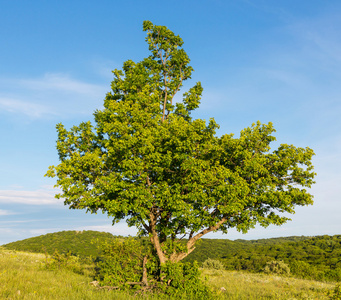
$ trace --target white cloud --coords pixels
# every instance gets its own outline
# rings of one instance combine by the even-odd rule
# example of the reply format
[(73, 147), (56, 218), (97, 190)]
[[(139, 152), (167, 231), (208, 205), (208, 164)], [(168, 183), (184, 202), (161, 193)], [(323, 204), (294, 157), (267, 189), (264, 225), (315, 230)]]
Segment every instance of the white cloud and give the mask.
[(17, 100), (12, 98), (0, 98), (0, 108), (5, 111), (12, 113), (17, 113), (26, 115), (32, 118), (39, 118), (42, 116), (46, 116), (46, 114), (52, 115), (56, 114), (54, 112), (47, 107), (46, 106), (21, 100)]
[(56, 90), (62, 92), (71, 92), (79, 94), (95, 96), (102, 92), (102, 87), (98, 85), (83, 82), (72, 78), (68, 75), (60, 73), (46, 73), (43, 77), (34, 79), (20, 79), (15, 83), (26, 89), (43, 91), (52, 90)]
[[(9, 235), (11, 234), (12, 236), (14, 232), (15, 234), (15, 230), (14, 230), (11, 228), (4, 228), (0, 227), (0, 233), (4, 235), (6, 234)], [(1, 244), (1, 240), (0, 242)]]
[(12, 215), (16, 213), (6, 210), (4, 210), (0, 209), (0, 216)]
[(103, 86), (81, 81), (73, 78), (69, 75), (60, 73), (56, 74), (52, 73), (47, 73), (42, 76), (35, 78), (0, 78), (0, 111), (23, 115), (36, 119), (39, 118), (49, 118), (52, 116), (58, 116), (86, 114), (91, 114), (100, 105), (102, 105), (102, 100), (110, 86)]
[(0, 245), (6, 244), (12, 242), (22, 240), (33, 237), (34, 236), (42, 235), (48, 233), (52, 233), (57, 231), (59, 230), (55, 228), (47, 229), (30, 229), (22, 228), (14, 227), (16, 228), (6, 227), (0, 227)]
[(58, 191), (44, 188), (46, 189), (39, 189), (34, 191), (14, 190), (0, 190), (0, 203), (11, 204), (17, 203), (29, 205), (59, 205), (63, 204), (63, 200), (54, 199), (54, 195)]

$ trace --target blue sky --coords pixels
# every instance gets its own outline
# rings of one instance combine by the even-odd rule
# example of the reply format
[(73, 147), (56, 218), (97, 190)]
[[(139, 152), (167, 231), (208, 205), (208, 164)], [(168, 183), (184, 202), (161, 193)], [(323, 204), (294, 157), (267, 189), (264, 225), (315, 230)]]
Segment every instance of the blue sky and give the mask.
[(142, 26), (143, 20), (149, 20), (158, 25), (164, 25), (181, 36), (195, 72), (182, 91), (200, 80), (204, 88), (202, 103), (194, 116), (208, 120), (212, 116), (221, 126), (219, 133), (238, 133), (258, 120), (264, 123), (272, 121), (277, 131), (275, 147), (282, 143), (313, 148), (316, 154), (314, 161), (318, 175), (316, 184), (311, 190), (315, 198), (314, 206), (298, 208), (291, 222), (279, 227), (257, 228), (244, 235), (233, 230), (227, 235), (216, 233), (208, 234), (207, 238), (251, 239), (298, 235), (341, 234), (341, 183), (341, 2), (337, 0), (276, 0), (237, 0), (146, 1), (37, 1), (0, 1), (0, 132), (2, 137), (0, 151), (0, 244), (56, 231), (91, 229), (122, 235), (134, 234), (135, 230), (121, 223), (111, 227), (111, 220), (104, 215), (89, 215), (83, 211), (69, 210), (60, 200), (54, 199), (54, 180), (44, 177), (49, 165), (58, 164), (55, 124), (61, 122), (68, 128), (83, 121), (91, 120), (94, 109), (101, 108), (105, 94), (110, 90), (113, 69), (120, 68), (127, 59), (139, 61), (149, 54)]

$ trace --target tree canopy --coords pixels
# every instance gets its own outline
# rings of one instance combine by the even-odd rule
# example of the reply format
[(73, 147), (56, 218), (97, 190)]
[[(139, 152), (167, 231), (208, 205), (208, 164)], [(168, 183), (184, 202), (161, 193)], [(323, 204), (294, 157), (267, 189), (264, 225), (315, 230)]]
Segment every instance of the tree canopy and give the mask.
[(312, 149), (283, 144), (275, 150), (270, 149), (270, 143), (275, 140), (273, 123), (263, 124), (258, 122), (241, 131), (239, 138), (230, 134), (216, 135), (218, 125), (213, 118), (208, 121), (192, 118), (191, 112), (199, 107), (203, 87), (199, 81), (183, 95), (182, 101), (174, 101), (185, 80), (189, 80), (194, 69), (189, 65), (190, 59), (182, 47), (183, 40), (166, 27), (153, 25), (150, 21), (145, 21), (142, 29), (148, 33), (146, 39), (151, 54), (140, 62), (126, 61), (121, 70), (115, 70), (110, 92), (105, 97), (103, 109), (94, 111), (94, 125), (90, 122), (85, 122), (68, 130), (61, 124), (57, 124), (58, 137), (57, 146), (60, 164), (49, 168), (46, 176), (57, 177), (57, 185), (63, 191), (55, 197), (66, 199), (64, 203), (73, 209), (85, 209), (91, 213), (102, 212), (113, 218), (113, 224), (125, 219), (129, 226), (136, 226), (140, 234), (149, 236), (161, 264), (169, 260), (173, 262), (179, 261), (193, 251), (196, 241), (207, 233), (219, 230), (225, 233), (233, 227), (245, 232), (259, 223), (262, 227), (271, 224), (281, 225), (290, 219), (282, 213), (293, 213), (296, 206), (312, 204), (312, 195), (305, 189), (311, 187), (315, 175), (311, 161), (314, 153)]

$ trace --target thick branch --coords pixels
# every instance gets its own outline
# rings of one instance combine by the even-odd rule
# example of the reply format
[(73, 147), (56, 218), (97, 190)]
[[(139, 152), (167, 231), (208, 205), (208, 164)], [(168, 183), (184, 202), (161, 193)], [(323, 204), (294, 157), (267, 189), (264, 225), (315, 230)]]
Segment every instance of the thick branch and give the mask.
[[(190, 239), (189, 240), (187, 243), (187, 247), (189, 251), (192, 247), (193, 247), (197, 240), (201, 238), (204, 235), (208, 233), (216, 230), (219, 229), (220, 226), (227, 221), (227, 218), (223, 217), (216, 225), (212, 226), (209, 227), (205, 229)], [(194, 250), (193, 248), (192, 252)]]
[(146, 223), (141, 220), (141, 222), (146, 231), (149, 233), (151, 232), (150, 229), (150, 228)]
[(156, 218), (152, 211), (150, 213), (150, 225), (149, 225), (151, 236), (151, 241), (155, 248), (161, 265), (165, 263), (166, 262), (166, 258), (161, 248), (159, 237), (155, 229), (156, 225)]
[(170, 260), (173, 262), (177, 262), (188, 256), (195, 248), (194, 246), (198, 239), (199, 239), (204, 235), (212, 231), (219, 229), (220, 226), (227, 221), (227, 218), (222, 218), (216, 225), (208, 227), (193, 237), (192, 238), (193, 232), (190, 233), (190, 235), (189, 239), (187, 243), (187, 252), (175, 253), (174, 253), (170, 256)]

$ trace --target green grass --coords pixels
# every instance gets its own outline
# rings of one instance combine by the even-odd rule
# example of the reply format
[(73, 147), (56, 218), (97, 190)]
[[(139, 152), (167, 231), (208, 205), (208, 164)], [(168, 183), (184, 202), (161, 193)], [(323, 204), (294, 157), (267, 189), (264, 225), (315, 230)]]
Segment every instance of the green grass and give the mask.
[[(221, 271), (203, 270), (203, 276), (208, 278), (208, 285), (214, 288), (222, 299), (281, 299), (285, 300), (292, 299), (329, 299), (326, 292), (334, 290), (335, 284), (308, 280), (298, 279), (290, 277), (283, 277), (272, 275), (249, 273), (238, 271)], [(227, 290), (223, 292), (221, 290), (222, 287)]]
[(63, 269), (59, 270), (47, 270), (45, 267), (45, 255), (41, 254), (27, 253), (4, 250), (0, 250), (0, 299), (82, 299), (135, 299), (128, 295), (112, 292), (114, 291), (100, 290), (95, 288), (89, 284), (92, 280), (91, 277), (74, 273), (72, 271)]
[[(183, 261), (191, 262), (196, 261), (201, 265), (208, 258), (218, 260), (224, 265), (225, 269), (232, 270), (243, 270), (255, 273), (262, 273), (267, 263), (275, 260), (284, 262), (290, 269), (290, 273), (299, 278), (333, 282), (337, 281), (341, 281), (341, 263), (339, 258), (341, 253), (341, 235), (335, 235), (333, 236), (299, 237), (274, 238), (249, 241), (243, 240), (232, 241), (224, 239), (203, 239), (196, 245), (196, 249)], [(126, 239), (123, 237), (115, 237), (109, 233), (93, 231), (63, 231), (43, 235), (22, 240), (3, 245), (4, 248), (11, 250), (29, 252), (54, 254), (56, 250), (60, 254), (70, 253), (85, 258), (94, 258), (102, 256), (103, 244), (107, 243), (111, 244), (115, 239)]]
[[(89, 283), (94, 279), (89, 275), (81, 275), (65, 269), (55, 270), (50, 270), (45, 268), (46, 256), (42, 254), (19, 252), (0, 248), (0, 299), (99, 299), (137, 299), (126, 293), (114, 291), (109, 291), (96, 288)], [(217, 271), (203, 270), (203, 277), (207, 277), (207, 282), (210, 287), (219, 293), (219, 298), (224, 299), (329, 299), (327, 295), (327, 290), (331, 291), (336, 285), (332, 283), (324, 283), (315, 281), (295, 279), (288, 277), (281, 277), (262, 274), (255, 274), (233, 271)], [(150, 296), (143, 299), (164, 299), (164, 297)], [(226, 290), (225, 292), (219, 291), (223, 286)]]

